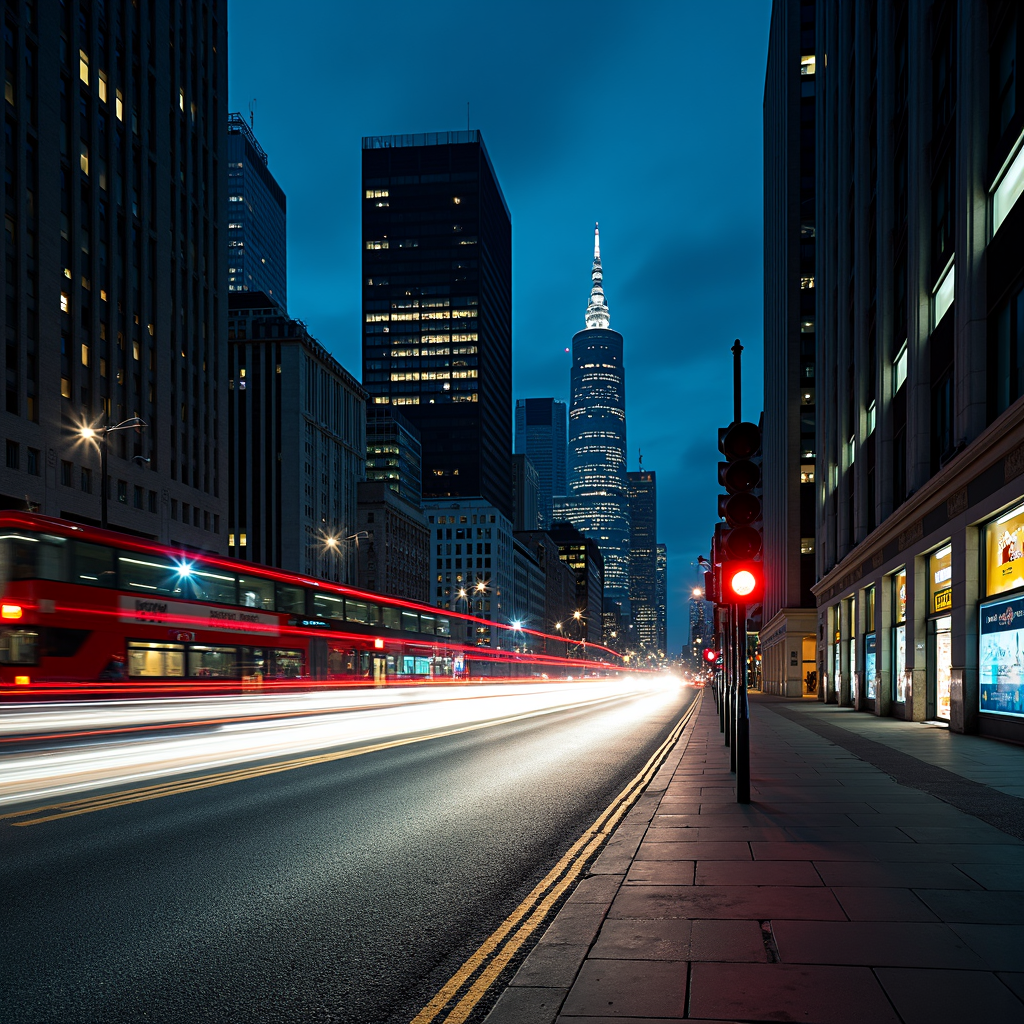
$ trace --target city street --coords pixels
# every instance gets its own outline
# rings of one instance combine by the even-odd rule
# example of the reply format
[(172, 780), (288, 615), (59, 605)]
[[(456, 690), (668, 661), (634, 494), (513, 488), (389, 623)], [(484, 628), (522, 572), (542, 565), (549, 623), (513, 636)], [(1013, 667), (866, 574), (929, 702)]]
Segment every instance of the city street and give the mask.
[[(236, 780), (225, 777), (226, 748), (211, 745), (212, 737), (239, 735), (225, 726), (182, 727), (157, 741), (151, 733), (48, 740), (25, 738), (3, 756), (3, 777), (36, 746), (48, 748), (54, 764), (92, 759), (100, 767), (120, 760), (134, 774), (147, 759), (130, 753), (163, 744), (164, 774), (127, 785), (112, 773), (103, 779), (105, 803), (94, 787), (54, 796), (69, 781), (57, 769), (46, 783), (53, 791), (25, 806), (9, 792), (0, 813), (0, 928), (5, 937), (5, 983), (0, 989), (0, 1019), (11, 1022), (172, 1021), (409, 1021), (587, 828), (664, 740), (697, 691), (674, 685), (645, 690), (585, 683), (575, 692), (535, 699), (535, 709), (511, 708), (515, 695), (419, 704), (411, 713), (427, 724), (415, 735), (398, 710), (337, 712), (330, 716), (345, 744), (324, 744), (324, 723), (276, 726), (265, 719), (242, 727), (250, 751), (235, 758)], [(295, 742), (255, 758), (256, 738), (311, 728), (305, 764), (286, 771)], [(168, 748), (220, 751), (216, 768), (172, 767)], [(445, 721), (441, 704), (477, 707)], [(352, 734), (341, 730), (346, 720), (363, 722)], [(359, 693), (338, 696), (355, 704)], [(131, 803), (133, 792), (151, 796)]]

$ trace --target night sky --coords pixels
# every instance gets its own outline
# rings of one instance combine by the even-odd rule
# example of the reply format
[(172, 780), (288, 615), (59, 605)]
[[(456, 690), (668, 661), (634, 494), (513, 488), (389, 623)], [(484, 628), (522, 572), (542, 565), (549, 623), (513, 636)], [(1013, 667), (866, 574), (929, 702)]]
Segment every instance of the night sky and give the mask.
[(255, 132), (288, 199), (288, 308), (352, 373), (361, 377), (360, 139), (364, 136), (466, 129), (468, 100), (471, 127), (481, 130), (513, 218), (513, 397), (568, 397), (571, 335), (584, 328), (595, 221), (600, 221), (604, 282), (613, 328), (625, 336), (629, 469), (637, 469), (637, 451), (658, 479), (658, 534), (669, 550), (669, 646), (676, 655), (688, 636), (686, 601), (700, 577), (695, 556), (708, 553), (716, 512), (717, 427), (732, 420), (731, 345), (737, 336), (744, 343), (744, 418), (756, 420), (762, 405), (762, 107), (770, 2), (593, 2), (495, 3), (234, 0), (229, 5), (230, 108), (246, 113), (255, 97)]

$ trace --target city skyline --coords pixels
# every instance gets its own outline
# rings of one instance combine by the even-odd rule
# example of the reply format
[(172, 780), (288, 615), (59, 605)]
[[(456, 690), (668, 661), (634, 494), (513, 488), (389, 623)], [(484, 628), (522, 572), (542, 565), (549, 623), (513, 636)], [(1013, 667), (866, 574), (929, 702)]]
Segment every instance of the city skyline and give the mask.
[[(729, 374), (731, 340), (739, 336), (745, 345), (744, 412), (749, 419), (760, 409), (761, 293), (761, 110), (769, 5), (734, 4), (731, 12), (653, 2), (641, 21), (611, 4), (543, 10), (546, 32), (537, 34), (529, 7), (515, 23), (465, 4), (445, 4), (446, 18), (405, 3), (397, 5), (388, 48), (396, 66), (417, 66), (412, 58), (434, 39), (440, 46), (447, 22), (472, 23), (477, 36), (500, 38), (502, 44), (421, 76), (397, 74), (381, 80), (360, 43), (374, 28), (372, 12), (311, 4), (304, 6), (321, 30), (300, 43), (308, 58), (286, 76), (263, 56), (268, 48), (296, 48), (309, 18), (283, 24), (268, 3), (229, 6), (229, 109), (246, 111), (255, 96), (255, 131), (289, 200), (289, 307), (351, 372), (359, 366), (360, 138), (365, 135), (466, 129), (467, 100), (471, 127), (483, 133), (513, 217), (513, 400), (543, 396), (568, 401), (569, 342), (580, 326), (580, 267), (588, 265), (594, 220), (600, 221), (618, 328), (627, 339), (630, 470), (636, 469), (637, 448), (659, 476), (663, 540), (669, 548), (669, 649), (677, 653), (686, 641), (686, 600), (701, 575), (690, 565), (707, 549), (715, 498), (706, 483), (718, 460), (713, 428), (731, 420), (730, 395), (717, 384)], [(736, 26), (733, 68), (723, 77), (717, 57), (698, 42), (716, 32), (720, 16)], [(333, 102), (329, 129), (314, 98), (327, 90), (352, 92), (352, 102)], [(671, 122), (651, 94), (678, 96)], [(532, 82), (507, 88), (524, 64), (532, 69)], [(592, 88), (600, 93), (600, 117), (594, 121)], [(616, 68), (614, 91), (607, 87), (605, 68)], [(703, 149), (715, 154), (710, 162), (692, 159)]]

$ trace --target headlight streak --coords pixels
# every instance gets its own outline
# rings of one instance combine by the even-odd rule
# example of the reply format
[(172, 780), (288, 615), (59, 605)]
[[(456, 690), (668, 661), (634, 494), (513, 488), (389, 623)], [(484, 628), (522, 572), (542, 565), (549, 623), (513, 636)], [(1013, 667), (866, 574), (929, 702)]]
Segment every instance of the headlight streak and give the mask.
[[(28, 803), (64, 795), (216, 769), (334, 747), (345, 747), (537, 712), (547, 713), (584, 703), (644, 695), (663, 701), (680, 683), (649, 676), (572, 683), (418, 688), (386, 691), (372, 690), (266, 697), (258, 696), (130, 703), (50, 706), (45, 712), (23, 711), (19, 725), (34, 733), (44, 719), (52, 734), (56, 721), (82, 732), (115, 722), (156, 725), (199, 719), (213, 731), (178, 735), (105, 736), (35, 751), (11, 752), (0, 757), (0, 806)], [(4, 715), (5, 732), (18, 716)]]

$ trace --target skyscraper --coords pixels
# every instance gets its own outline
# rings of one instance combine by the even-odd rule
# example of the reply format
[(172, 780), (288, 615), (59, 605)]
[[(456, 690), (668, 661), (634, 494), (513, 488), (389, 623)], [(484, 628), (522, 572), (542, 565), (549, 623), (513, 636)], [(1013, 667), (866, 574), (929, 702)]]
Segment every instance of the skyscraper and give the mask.
[[(7, 456), (0, 473), (0, 503), (81, 521), (100, 521), (102, 488), (107, 487), (110, 527), (197, 548), (223, 550), (226, 537), (226, 248), (223, 243), (226, 186), (227, 56), (226, 4), (89, 4), (70, 1), (62, 4), (9, 4), (6, 9), (6, 300), (4, 311), (6, 395), (1, 416)], [(80, 438), (79, 428), (114, 426), (137, 417), (146, 425), (110, 434), (107, 481), (102, 481), (97, 441)]]
[(667, 592), (668, 588), (667, 571), (667, 546), (663, 543), (658, 543), (656, 547), (656, 597), (657, 619), (657, 650), (662, 657), (666, 656), (668, 651), (667, 638)]
[(765, 359), (764, 363), (763, 516), (765, 590), (761, 636), (764, 686), (769, 693), (800, 696), (814, 667), (817, 629), (814, 594), (814, 537), (816, 368), (815, 271), (815, 111), (817, 82), (815, 54), (815, 5), (813, 0), (776, 0), (772, 9), (764, 100), (765, 273), (764, 284)]
[(250, 125), (241, 113), (231, 113), (228, 118), (227, 158), (228, 162), (228, 287), (230, 292), (243, 291), (263, 292), (284, 311), (287, 307), (286, 196), (268, 169), (268, 156), (257, 141)]
[(386, 481), (390, 489), (418, 508), (422, 499), (422, 449), (419, 432), (397, 409), (389, 405), (371, 405), (367, 405), (366, 426), (366, 479), (370, 481)]
[(568, 498), (555, 502), (555, 518), (565, 519), (597, 543), (604, 561), (604, 597), (619, 604), (628, 619), (629, 603), (629, 515), (627, 485), (625, 394), (622, 335), (609, 328), (609, 312), (603, 289), (603, 276), (598, 231), (596, 227), (591, 293), (585, 319), (586, 327), (572, 339), (571, 399), (570, 404)]
[(553, 496), (565, 496), (567, 489), (567, 411), (565, 403), (551, 398), (517, 399), (515, 410), (515, 453), (528, 455), (539, 475), (539, 510), (542, 528), (550, 527), (553, 515)]
[(636, 642), (643, 653), (654, 654), (658, 648), (657, 581), (657, 554), (656, 477), (654, 472), (642, 470), (627, 473), (630, 524), (629, 569), (629, 594)]
[(398, 406), (421, 433), (424, 501), (476, 497), (496, 506), (509, 521), (512, 515), (511, 447), (511, 219), (484, 143), (478, 131), (363, 138), (362, 147), (363, 201), (363, 382), (374, 404)]

